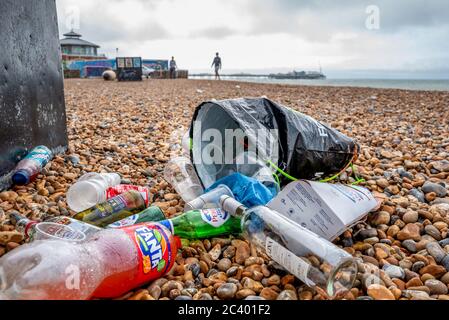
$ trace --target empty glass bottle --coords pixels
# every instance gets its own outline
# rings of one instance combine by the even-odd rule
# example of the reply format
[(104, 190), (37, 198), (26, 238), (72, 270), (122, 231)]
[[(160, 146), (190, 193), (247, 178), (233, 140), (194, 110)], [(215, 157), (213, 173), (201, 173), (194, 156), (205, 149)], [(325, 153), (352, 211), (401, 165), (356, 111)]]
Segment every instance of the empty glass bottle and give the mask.
[(352, 287), (357, 274), (357, 266), (353, 258), (350, 254), (293, 221), (286, 218), (271, 209), (264, 206), (259, 206), (248, 209), (231, 197), (223, 196), (220, 201), (222, 209), (236, 216), (242, 216), (241, 224), (244, 237), (269, 257), (308, 286), (313, 287), (322, 295), (329, 298), (343, 297)]
[(74, 216), (75, 219), (100, 227), (104, 227), (112, 223), (120, 220), (142, 211), (146, 208), (145, 200), (140, 192), (134, 190), (130, 190), (93, 207), (81, 212)]

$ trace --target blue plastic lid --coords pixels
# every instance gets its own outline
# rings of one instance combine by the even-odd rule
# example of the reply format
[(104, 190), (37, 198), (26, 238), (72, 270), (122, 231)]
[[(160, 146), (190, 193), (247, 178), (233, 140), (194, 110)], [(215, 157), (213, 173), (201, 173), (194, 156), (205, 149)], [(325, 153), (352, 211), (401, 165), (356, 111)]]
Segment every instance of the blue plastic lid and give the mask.
[(17, 185), (25, 185), (29, 183), (29, 177), (27, 172), (23, 170), (19, 170), (13, 174), (12, 179), (13, 183)]

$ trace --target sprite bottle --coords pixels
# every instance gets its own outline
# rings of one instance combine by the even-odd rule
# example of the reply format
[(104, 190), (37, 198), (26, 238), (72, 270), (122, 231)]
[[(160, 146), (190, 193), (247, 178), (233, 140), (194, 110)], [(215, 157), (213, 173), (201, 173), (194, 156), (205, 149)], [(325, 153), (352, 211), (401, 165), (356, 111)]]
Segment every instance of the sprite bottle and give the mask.
[(221, 209), (204, 209), (200, 210), (192, 210), (171, 219), (157, 222), (165, 226), (176, 236), (186, 239), (202, 239), (221, 235), (234, 234), (241, 234), (241, 219), (237, 217), (233, 217), (227, 212)]
[(91, 208), (81, 212), (74, 216), (75, 219), (100, 227), (104, 227), (110, 224), (130, 216), (143, 210), (146, 208), (145, 200), (141, 193), (134, 190), (125, 192)]

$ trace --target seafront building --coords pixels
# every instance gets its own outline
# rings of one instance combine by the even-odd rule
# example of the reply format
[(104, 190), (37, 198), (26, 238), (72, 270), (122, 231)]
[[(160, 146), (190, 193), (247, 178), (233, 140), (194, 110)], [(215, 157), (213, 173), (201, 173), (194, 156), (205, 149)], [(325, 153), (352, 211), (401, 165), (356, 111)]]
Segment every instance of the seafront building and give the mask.
[(64, 38), (60, 40), (62, 59), (65, 62), (75, 60), (97, 60), (106, 59), (106, 55), (97, 53), (100, 46), (91, 42), (81, 39), (82, 35), (71, 30), (70, 32), (63, 34)]

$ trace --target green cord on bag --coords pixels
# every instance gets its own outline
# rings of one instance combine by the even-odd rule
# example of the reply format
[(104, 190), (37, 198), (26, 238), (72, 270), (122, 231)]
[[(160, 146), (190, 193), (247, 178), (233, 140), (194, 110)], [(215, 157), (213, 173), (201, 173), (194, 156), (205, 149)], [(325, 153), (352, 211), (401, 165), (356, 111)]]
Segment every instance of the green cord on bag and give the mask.
[(356, 181), (350, 185), (357, 185), (361, 183), (367, 181), (364, 179), (359, 177), (356, 172), (354, 168), (354, 166), (352, 162), (351, 165), (350, 164), (353, 173), (356, 179)]
[(278, 184), (279, 189), (281, 189), (281, 186), (279, 178), (277, 174), (275, 173), (273, 173), (273, 175), (276, 181), (277, 186)]
[(320, 182), (327, 182), (332, 181), (338, 178), (341, 174), (342, 173), (339, 173), (331, 177), (324, 179), (318, 181)]
[[(281, 174), (286, 178), (292, 181), (297, 181), (300, 180), (294, 177), (293, 177), (281, 169), (277, 166), (270, 160), (268, 160), (267, 163), (274, 168)], [(357, 185), (363, 182), (365, 182), (365, 179), (359, 177), (356, 173), (354, 166), (354, 165), (351, 161), (350, 166), (354, 175), (356, 179), (356, 181), (350, 185)], [(323, 183), (332, 181), (336, 179), (341, 175), (343, 171), (331, 177), (324, 179), (318, 181)], [(278, 183), (280, 185), (279, 177), (275, 174), (272, 174), (275, 176)]]
[(267, 163), (274, 168), (285, 177), (290, 180), (295, 181), (299, 180), (295, 178), (290, 175), (284, 171), (274, 164), (271, 160), (267, 160)]

